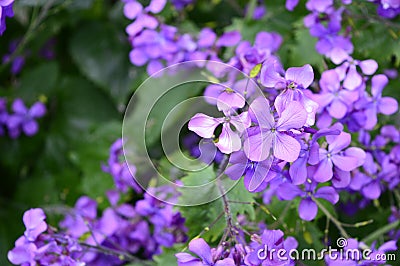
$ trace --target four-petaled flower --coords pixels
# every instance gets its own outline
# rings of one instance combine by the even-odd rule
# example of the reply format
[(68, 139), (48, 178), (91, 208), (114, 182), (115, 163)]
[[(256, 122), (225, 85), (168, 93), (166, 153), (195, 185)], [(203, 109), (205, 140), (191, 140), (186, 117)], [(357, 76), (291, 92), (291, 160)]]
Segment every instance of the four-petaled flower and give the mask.
[(249, 159), (257, 162), (266, 160), (271, 154), (271, 149), (273, 155), (277, 158), (288, 162), (292, 162), (298, 158), (301, 147), (300, 143), (292, 136), (290, 130), (302, 128), (305, 124), (307, 119), (307, 113), (301, 104), (295, 101), (291, 102), (276, 121), (271, 113), (268, 101), (264, 97), (256, 98), (251, 105), (249, 111), (253, 120), (258, 124), (258, 126), (250, 128), (247, 132), (244, 143), (244, 151)]

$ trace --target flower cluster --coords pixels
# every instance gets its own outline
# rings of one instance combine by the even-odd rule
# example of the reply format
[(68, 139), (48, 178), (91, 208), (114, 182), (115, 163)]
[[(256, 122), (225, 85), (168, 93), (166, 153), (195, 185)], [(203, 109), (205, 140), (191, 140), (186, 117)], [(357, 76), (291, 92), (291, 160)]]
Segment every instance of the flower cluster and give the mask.
[[(107, 195), (110, 206), (103, 211), (100, 217), (97, 216), (98, 210), (96, 201), (86, 196), (80, 197), (71, 213), (66, 215), (60, 226), (67, 235), (75, 239), (86, 239), (82, 242), (89, 246), (99, 246), (118, 251), (121, 253), (136, 254), (144, 258), (151, 258), (152, 256), (161, 252), (161, 247), (171, 247), (174, 243), (178, 243), (186, 241), (184, 221), (179, 212), (174, 212), (172, 206), (165, 204), (146, 193), (143, 199), (136, 202), (134, 206), (128, 203), (120, 203), (121, 196), (119, 192), (114, 190), (109, 190)], [(93, 265), (102, 265), (110, 262), (110, 257), (94, 250), (85, 253), (83, 257), (84, 261)], [(167, 188), (162, 187), (155, 189), (150, 189), (155, 195), (168, 197), (171, 193)], [(127, 258), (121, 259), (117, 257), (112, 259), (114, 265), (119, 265), (124, 263)]]
[(167, 187), (148, 188), (147, 192), (141, 194), (141, 190), (127, 168), (120, 158), (122, 141), (118, 140), (111, 146), (109, 164), (105, 171), (113, 175), (116, 188), (105, 192), (109, 204), (107, 208), (101, 210), (95, 200), (87, 196), (80, 197), (76, 202), (74, 208), (62, 211), (64, 218), (59, 224), (59, 229), (52, 228), (44, 221), (46, 217), (42, 209), (33, 209), (26, 211), (23, 218), (26, 229), (24, 235), (15, 242), (15, 248), (9, 252), (8, 257), (13, 264), (20, 265), (30, 264), (51, 265), (58, 263), (62, 265), (121, 265), (132, 259), (133, 256), (145, 259), (151, 259), (154, 255), (161, 254), (161, 247), (171, 247), (176, 243), (185, 242), (187, 229), (184, 224), (185, 220), (180, 213), (174, 210), (172, 205), (163, 201), (176, 202), (178, 195), (174, 189)]
[[(8, 53), (3, 56), (2, 61), (3, 64), (11, 63), (11, 74), (16, 75), (20, 73), (29, 57), (32, 56), (32, 52), (29, 50), (27, 50), (18, 54), (14, 54), (20, 44), (21, 39), (15, 39), (10, 42), (9, 45)], [(39, 51), (38, 56), (41, 58), (49, 60), (54, 59), (55, 55), (54, 47), (55, 41), (54, 39), (49, 39), (43, 46)]]
[(109, 174), (113, 177), (114, 181), (116, 187), (120, 192), (125, 193), (131, 188), (137, 193), (141, 193), (142, 189), (138, 183), (134, 179), (136, 169), (134, 165), (128, 165), (124, 157), (123, 150), (123, 143), (122, 139), (118, 139), (111, 145), (110, 150), (109, 158), (106, 165), (102, 166), (104, 172)]
[(29, 108), (25, 105), (22, 99), (15, 99), (11, 107), (12, 113), (7, 112), (7, 102), (5, 98), (0, 98), (0, 135), (4, 135), (7, 129), (8, 135), (12, 138), (17, 138), (23, 133), (28, 136), (33, 136), (38, 132), (39, 128), (38, 122), (36, 120), (42, 117), (46, 114), (46, 109), (45, 105), (41, 102), (37, 102)]
[(25, 212), (23, 217), (23, 221), (26, 228), (24, 235), (16, 240), (14, 248), (8, 252), (8, 258), (10, 262), (16, 265), (67, 265), (82, 266), (86, 264), (81, 261), (79, 254), (83, 249), (76, 240), (73, 239), (66, 235), (60, 234), (53, 230), (45, 221), (46, 216), (43, 210), (39, 208), (31, 209)]
[(377, 4), (377, 13), (381, 16), (385, 18), (392, 19), (396, 17), (400, 14), (400, 2), (395, 0), (372, 0), (373, 2)]

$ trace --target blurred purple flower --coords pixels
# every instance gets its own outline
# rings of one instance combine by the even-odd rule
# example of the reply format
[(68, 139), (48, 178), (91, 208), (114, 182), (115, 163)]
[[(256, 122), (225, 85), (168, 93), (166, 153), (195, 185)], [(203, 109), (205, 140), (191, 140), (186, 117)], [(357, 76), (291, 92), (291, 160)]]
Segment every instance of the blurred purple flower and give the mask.
[(36, 119), (42, 117), (46, 114), (46, 108), (44, 104), (40, 102), (36, 102), (31, 108), (27, 108), (24, 103), (21, 99), (17, 99), (13, 102), (12, 107), (13, 113), (9, 115), (7, 122), (8, 129), (9, 131), (9, 135), (13, 138), (19, 137), (21, 130), (28, 136), (33, 136), (38, 132), (39, 126)]

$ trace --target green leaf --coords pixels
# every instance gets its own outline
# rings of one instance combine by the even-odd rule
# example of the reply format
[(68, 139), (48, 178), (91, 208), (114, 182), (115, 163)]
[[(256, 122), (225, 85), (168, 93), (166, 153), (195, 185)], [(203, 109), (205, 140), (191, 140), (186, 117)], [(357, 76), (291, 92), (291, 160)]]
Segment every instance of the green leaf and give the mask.
[[(33, 6), (31, 7), (38, 6), (42, 6), (49, 2), (51, 0), (20, 0), (15, 2), (18, 3), (16, 4), (23, 6)], [(52, 5), (54, 5), (59, 4), (63, 2), (62, 0), (52, 0)]]
[(184, 245), (180, 244), (178, 245), (174, 245), (174, 247), (172, 248), (163, 248), (163, 250), (161, 254), (154, 257), (155, 265), (160, 266), (178, 265), (177, 264), (177, 259), (175, 256), (175, 254), (181, 252), (184, 247)]
[(311, 36), (308, 29), (303, 26), (299, 27), (296, 27), (294, 33), (294, 42), (288, 45), (288, 51), (282, 50), (280, 53), (289, 52), (288, 59), (289, 60), (288, 65), (293, 66), (301, 66), (307, 64), (318, 66), (320, 70), (322, 69), (323, 57), (315, 50), (315, 46), (317, 39)]
[(79, 139), (80, 137), (75, 130), (86, 131), (97, 124), (101, 124), (114, 119), (118, 119), (119, 115), (112, 103), (105, 93), (98, 89), (91, 83), (86, 80), (79, 77), (66, 77), (60, 82), (59, 89), (60, 102), (58, 102), (57, 119), (54, 130), (61, 132), (73, 139)]
[(105, 192), (114, 187), (114, 182), (112, 176), (102, 171), (101, 164), (106, 163), (109, 156), (109, 148), (116, 139), (120, 137), (121, 123), (112, 121), (99, 127), (92, 133), (82, 140), (81, 144), (78, 146), (76, 150), (72, 151), (73, 155), (73, 161), (82, 171), (82, 181), (81, 186), (82, 192), (92, 198), (96, 198), (101, 202), (105, 201)]
[(227, 199), (232, 201), (236, 201), (238, 203), (230, 203), (230, 207), (232, 216), (233, 216), (235, 220), (238, 214), (247, 214), (249, 218), (249, 219), (254, 220), (255, 218), (255, 212), (254, 208), (252, 204), (246, 204), (248, 203), (255, 202), (255, 198), (257, 194), (253, 193), (251, 193), (246, 189), (242, 180), (240, 180), (226, 195)]
[(109, 95), (113, 98), (116, 104), (120, 106), (126, 102), (126, 98), (133, 90), (135, 82), (140, 82), (139, 73), (137, 68), (133, 68), (128, 60), (129, 48), (128, 43), (124, 39), (119, 36), (120, 29), (117, 29), (111, 24), (103, 22), (97, 22), (95, 23), (86, 23), (75, 32), (71, 39), (69, 46), (69, 50), (75, 63), (79, 68), (82, 73), (99, 86)]
[(59, 65), (55, 62), (44, 62), (33, 68), (26, 69), (23, 73), (21, 77), (19, 88), (18, 95), (24, 99), (24, 100), (33, 101), (37, 100), (41, 95), (48, 97), (54, 94), (59, 76)]

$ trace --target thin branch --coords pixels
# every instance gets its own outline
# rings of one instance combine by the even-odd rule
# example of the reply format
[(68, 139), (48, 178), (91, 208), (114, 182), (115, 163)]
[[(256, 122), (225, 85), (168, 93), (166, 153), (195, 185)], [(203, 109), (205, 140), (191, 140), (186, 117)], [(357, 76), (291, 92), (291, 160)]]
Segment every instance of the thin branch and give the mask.
[(328, 218), (333, 222), (338, 229), (342, 235), (342, 236), (346, 238), (350, 238), (349, 234), (347, 232), (344, 228), (342, 224), (342, 223), (329, 213), (329, 212), (321, 203), (317, 201), (315, 197), (312, 196), (313, 201), (318, 205), (319, 209), (321, 209), (327, 217)]

